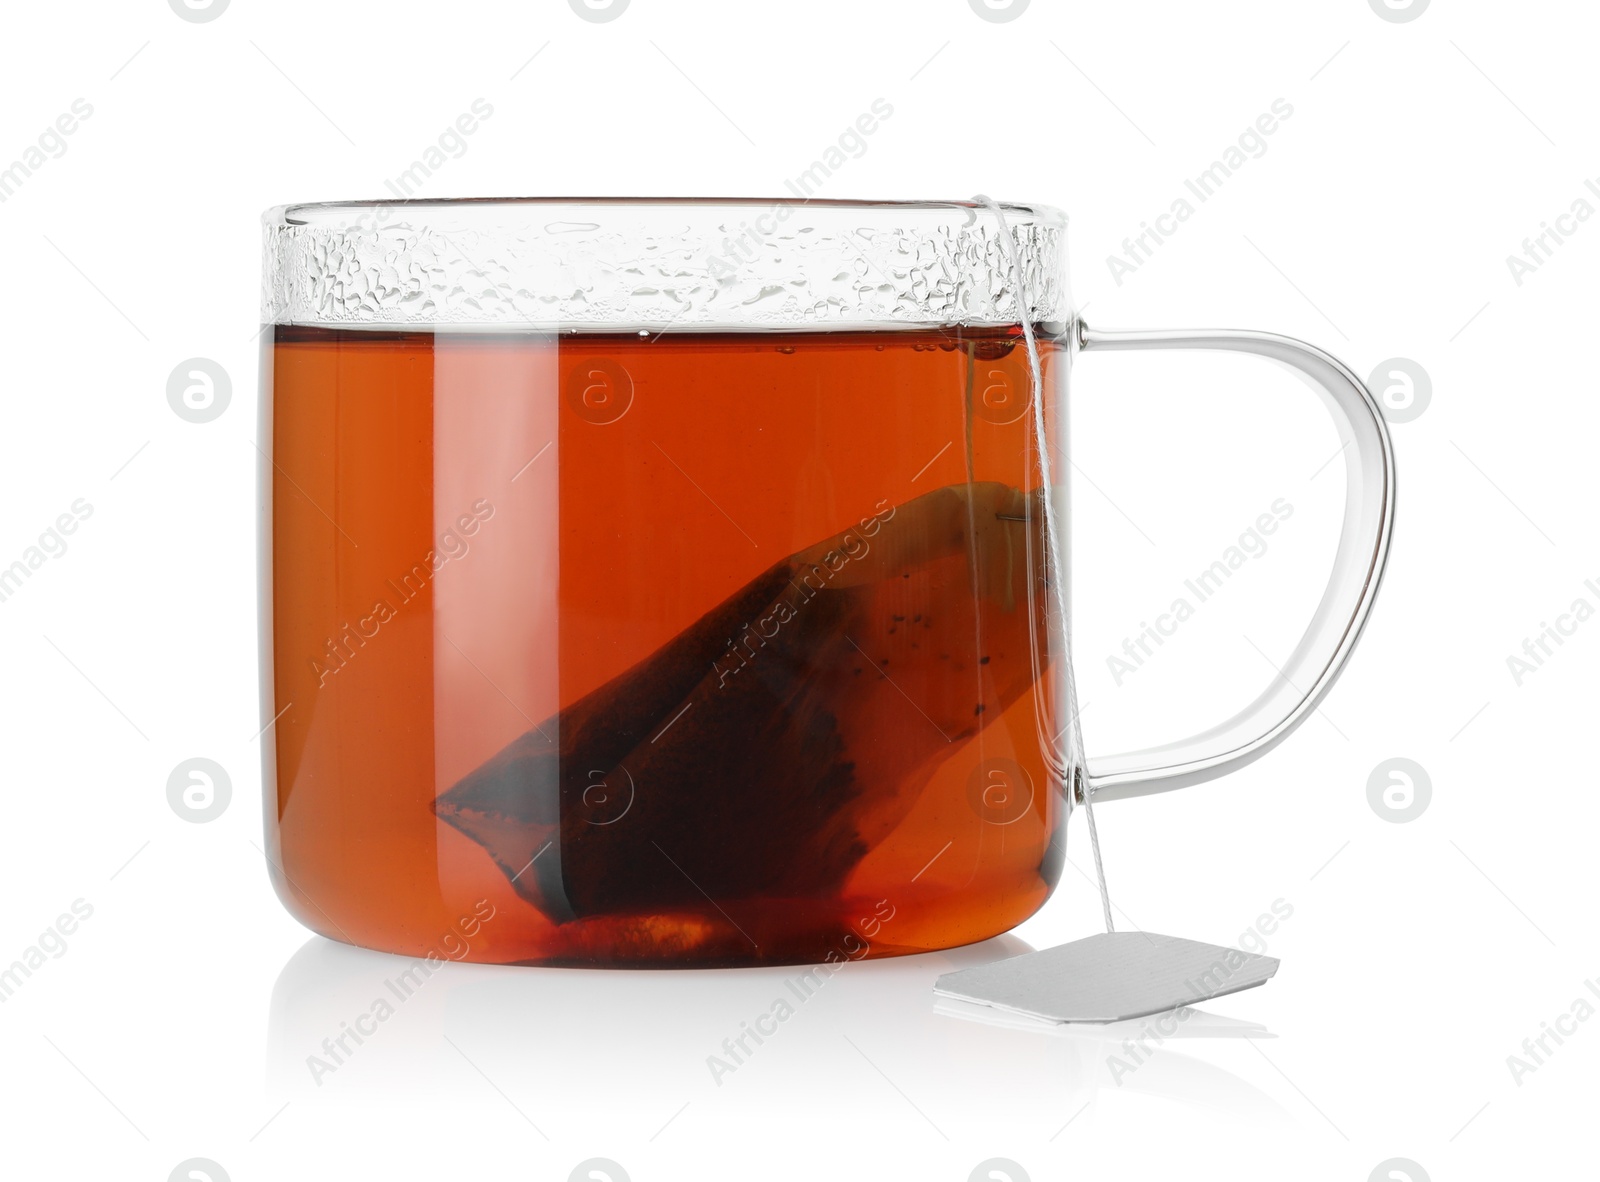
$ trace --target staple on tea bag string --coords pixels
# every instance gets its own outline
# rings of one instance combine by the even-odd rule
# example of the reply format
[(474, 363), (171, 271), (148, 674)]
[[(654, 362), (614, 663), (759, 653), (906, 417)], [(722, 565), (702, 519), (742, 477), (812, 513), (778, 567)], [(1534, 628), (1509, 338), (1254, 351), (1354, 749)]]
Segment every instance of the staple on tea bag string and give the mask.
[[(1081, 792), (1107, 931), (1055, 947), (943, 975), (935, 982), (935, 994), (1054, 1022), (1111, 1022), (1161, 1013), (1265, 983), (1278, 970), (1278, 960), (1240, 950), (1139, 931), (1115, 932), (1080, 740), (1072, 726), (1071, 790), (1066, 793), (1069, 816), (1074, 792)], [(989, 197), (974, 197), (999, 223), (1001, 246), (1011, 275), (1030, 366), (1045, 527), (1043, 543), (1049, 583), (1053, 584), (1063, 631), (1068, 627), (1051, 486), (1042, 373), (1019, 257), (1002, 208)], [(1064, 679), (1070, 711), (1076, 704), (1070, 671)], [(1070, 651), (1062, 655), (1070, 666)]]

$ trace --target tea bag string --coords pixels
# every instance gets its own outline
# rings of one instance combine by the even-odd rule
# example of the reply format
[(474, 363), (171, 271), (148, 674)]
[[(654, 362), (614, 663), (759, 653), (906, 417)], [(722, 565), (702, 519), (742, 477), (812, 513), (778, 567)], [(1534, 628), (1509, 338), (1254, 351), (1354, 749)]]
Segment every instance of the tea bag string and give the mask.
[[(1032, 324), (1032, 314), (1019, 257), (1004, 212), (996, 201), (979, 193), (972, 200), (994, 214), (1000, 229), (1000, 241), (1011, 275), (1030, 368), (1031, 387), (1042, 491), (1041, 501), (1045, 518), (1044, 545), (1050, 583), (1054, 588), (1063, 633), (1068, 628), (1068, 615), (1064, 592), (1064, 572), (1060, 569), (1057, 539), (1057, 525), (1052, 494), (1051, 461), (1046, 430), (1042, 369)], [(1081, 752), (1075, 751), (1072, 791), (1081, 791), (1090, 838), (1106, 931), (1114, 931), (1109, 895), (1093, 812), (1091, 791), (1081, 774)], [(1067, 684), (1071, 693), (1070, 670)], [(1068, 804), (1070, 815), (1071, 795), (1069, 791)]]

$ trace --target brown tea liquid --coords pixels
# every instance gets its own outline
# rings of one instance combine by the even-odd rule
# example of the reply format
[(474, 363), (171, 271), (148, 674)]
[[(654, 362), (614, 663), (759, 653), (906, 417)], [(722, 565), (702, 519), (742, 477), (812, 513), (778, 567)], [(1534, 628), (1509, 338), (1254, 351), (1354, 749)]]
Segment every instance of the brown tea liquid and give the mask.
[[(1060, 871), (1058, 780), (1048, 771), (1039, 735), (1066, 723), (1050, 692), (1053, 639), (1026, 352), (1018, 329), (764, 334), (503, 335), (359, 332), (277, 327), (267, 353), (272, 419), (271, 574), (276, 780), (266, 793), (278, 891), (300, 921), (330, 937), (392, 951), (489, 961), (613, 965), (700, 965), (852, 959), (954, 946), (1006, 931), (1040, 906)], [(1064, 349), (1040, 338), (1047, 390), (1065, 364)]]

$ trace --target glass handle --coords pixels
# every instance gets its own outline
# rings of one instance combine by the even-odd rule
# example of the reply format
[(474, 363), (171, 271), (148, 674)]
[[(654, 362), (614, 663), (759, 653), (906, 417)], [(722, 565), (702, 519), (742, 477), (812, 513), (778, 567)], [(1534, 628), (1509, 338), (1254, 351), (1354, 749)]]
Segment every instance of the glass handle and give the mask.
[(1320, 349), (1288, 337), (1260, 332), (1219, 330), (1169, 331), (1098, 331), (1078, 323), (1078, 344), (1083, 351), (1168, 350), (1217, 350), (1254, 354), (1280, 363), (1308, 381), (1331, 412), (1343, 440), (1347, 474), (1347, 500), (1331, 579), (1301, 640), (1273, 682), (1254, 702), (1230, 719), (1198, 735), (1150, 749), (1087, 759), (1087, 785), (1096, 801), (1149, 794), (1188, 786), (1232, 772), (1272, 750), (1317, 707), (1343, 668), (1363, 628), (1379, 585), (1389, 547), (1395, 503), (1395, 468), (1391, 441), (1379, 406), (1361, 381), (1340, 361)]

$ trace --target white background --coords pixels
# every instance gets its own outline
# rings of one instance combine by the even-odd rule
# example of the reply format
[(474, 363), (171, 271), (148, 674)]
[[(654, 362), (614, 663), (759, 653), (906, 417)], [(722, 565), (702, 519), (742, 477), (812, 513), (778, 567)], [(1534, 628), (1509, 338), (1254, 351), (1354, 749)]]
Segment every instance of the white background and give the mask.
[[(7, 820), (0, 832), (0, 965), (20, 956), (79, 898), (94, 912), (0, 1007), (5, 1175), (164, 1180), (182, 1159), (211, 1158), (233, 1179), (483, 1176), (565, 1179), (580, 1160), (611, 1158), (633, 1179), (965, 1178), (996, 1156), (1010, 1177), (1364, 1179), (1386, 1158), (1412, 1158), (1433, 1179), (1574, 1175), (1591, 1157), (1600, 1021), (1587, 1022), (1519, 1082), (1506, 1063), (1600, 978), (1591, 851), (1598, 810), (1591, 757), (1600, 623), (1588, 622), (1519, 687), (1506, 661), (1600, 577), (1594, 518), (1596, 220), (1517, 285), (1504, 261), (1598, 179), (1591, 5), (1440, 0), (1413, 22), (1381, 20), (1365, 0), (1034, 4), (1013, 22), (981, 20), (964, 0), (743, 5), (637, 0), (613, 23), (583, 21), (563, 0), (437, 4), (236, 0), (213, 22), (187, 22), (160, 1), (9, 5), (0, 91), (0, 166), (19, 156), (80, 97), (94, 112), (0, 207), (6, 373), (0, 449), (0, 566), (17, 559), (79, 497), (94, 512), (0, 610)], [(282, 201), (375, 197), (480, 96), (495, 110), (424, 195), (609, 194), (774, 195), (880, 96), (895, 112), (823, 192), (828, 197), (1001, 197), (1069, 209), (1077, 296), (1096, 326), (1255, 326), (1318, 341), (1365, 375), (1387, 357), (1411, 357), (1432, 376), (1433, 400), (1417, 419), (1396, 425), (1401, 507), (1388, 578), (1361, 648), (1325, 706), (1279, 751), (1228, 780), (1099, 812), (1119, 924), (1231, 944), (1279, 899), (1294, 913), (1266, 942), (1284, 966), (1268, 987), (1224, 999), (1130, 1075), (1107, 1066), (1126, 1031), (1014, 1031), (932, 1011), (930, 981), (952, 965), (1096, 931), (1097, 910), (1080, 829), (1059, 891), (1001, 947), (852, 966), (719, 1087), (704, 1060), (776, 997), (784, 972), (608, 974), (450, 966), (319, 1087), (304, 1060), (405, 965), (307, 936), (272, 898), (260, 856), (254, 521), (259, 211)], [(1075, 634), (1090, 753), (1163, 741), (1214, 723), (1256, 694), (1290, 650), (1327, 574), (1343, 491), (1332, 424), (1292, 378), (1244, 359), (1088, 357), (1074, 373)], [(1268, 549), (1120, 687), (1104, 660), (1280, 496), (1296, 509)], [(1295, 114), (1149, 262), (1117, 283), (1105, 261), (1280, 97)], [(232, 805), (211, 824), (187, 824), (166, 803), (167, 774), (196, 755), (231, 773)], [(216, 359), (233, 378), (230, 409), (200, 426), (167, 407), (168, 373), (195, 355)], [(1430, 773), (1432, 804), (1415, 822), (1386, 822), (1367, 801), (1368, 774), (1397, 755)]]

